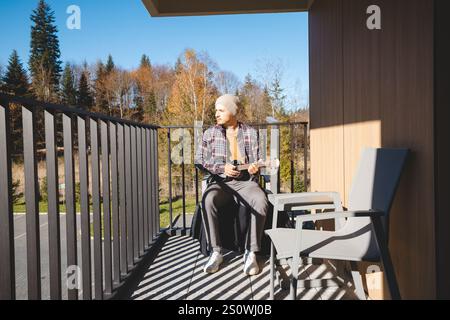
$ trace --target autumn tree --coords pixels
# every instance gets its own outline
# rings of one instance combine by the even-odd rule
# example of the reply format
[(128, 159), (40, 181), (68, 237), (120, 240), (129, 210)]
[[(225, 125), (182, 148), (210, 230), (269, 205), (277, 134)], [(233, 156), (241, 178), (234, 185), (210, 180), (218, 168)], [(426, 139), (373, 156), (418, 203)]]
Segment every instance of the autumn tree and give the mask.
[(168, 108), (169, 114), (174, 115), (183, 115), (178, 119), (183, 123), (192, 123), (195, 119), (204, 122), (211, 116), (208, 110), (213, 107), (214, 101), (218, 94), (217, 90), (213, 82), (213, 75), (211, 71), (211, 67), (212, 63), (208, 56), (204, 54), (199, 57), (193, 49), (186, 49), (176, 66), (175, 82), (172, 90)]

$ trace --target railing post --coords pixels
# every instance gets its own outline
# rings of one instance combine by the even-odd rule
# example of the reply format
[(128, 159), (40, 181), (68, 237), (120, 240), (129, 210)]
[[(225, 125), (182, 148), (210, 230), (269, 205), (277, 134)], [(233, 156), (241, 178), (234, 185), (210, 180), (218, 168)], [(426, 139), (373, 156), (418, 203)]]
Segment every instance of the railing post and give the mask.
[(139, 247), (138, 253), (139, 257), (143, 256), (144, 252), (144, 239), (143, 234), (144, 230), (143, 215), (144, 214), (143, 209), (143, 175), (142, 166), (143, 168), (142, 159), (142, 137), (141, 128), (137, 126), (136, 130), (137, 146), (137, 180), (138, 178), (137, 184), (138, 206), (139, 210), (138, 211), (138, 228), (139, 232), (138, 243), (138, 249)]
[(182, 164), (181, 162), (182, 170), (182, 203), (183, 209), (182, 213), (183, 225), (183, 234), (186, 230), (186, 210), (185, 191), (185, 168), (184, 149), (184, 133), (186, 132), (182, 128), (181, 145), (182, 146), (181, 150)]
[(120, 281), (120, 225), (121, 221), (119, 218), (119, 205), (118, 168), (118, 159), (117, 136), (117, 131), (118, 125), (110, 121), (109, 126), (110, 136), (111, 172), (111, 203), (112, 215), (113, 251), (113, 285), (119, 285)]
[(99, 300), (103, 300), (103, 290), (102, 243), (101, 216), (100, 191), (100, 170), (99, 165), (100, 161), (99, 156), (98, 125), (97, 120), (91, 118), (90, 121), (91, 147), (91, 159), (92, 181), (92, 197), (93, 205), (94, 251), (95, 299)]
[(168, 190), (169, 210), (170, 227), (170, 231), (172, 234), (173, 226), (173, 221), (172, 202), (172, 179), (171, 166), (172, 162), (171, 157), (171, 131), (169, 127), (168, 130)]
[(294, 143), (295, 139), (294, 132), (295, 127), (291, 123), (290, 127), (291, 145), (290, 147), (291, 151), (291, 166), (290, 171), (291, 189), (291, 193), (293, 193), (295, 192), (294, 187), (294, 181), (295, 171), (294, 167), (295, 159), (295, 147)]
[(41, 274), (40, 251), (40, 234), (39, 211), (39, 190), (37, 169), (35, 125), (36, 123), (36, 110), (29, 109), (26, 107), (22, 107), (23, 133), (24, 158), (25, 174), (25, 192), (26, 214), (27, 259), (27, 263), (28, 299), (33, 300), (41, 300)]
[(142, 174), (143, 197), (143, 237), (144, 245), (143, 250), (147, 250), (149, 245), (148, 230), (148, 205), (149, 201), (148, 182), (148, 171), (147, 173), (149, 159), (147, 157), (147, 128), (141, 128), (142, 142), (142, 168), (143, 176)]
[(154, 178), (153, 157), (152, 153), (153, 141), (153, 134), (151, 129), (146, 129), (146, 133), (147, 139), (146, 138), (147, 149), (146, 151), (148, 164), (147, 169), (147, 176), (148, 196), (148, 216), (149, 240), (148, 238), (149, 243), (152, 243), (154, 238), (154, 219), (155, 211), (154, 213), (155, 205), (155, 201), (153, 184), (152, 182)]
[(15, 291), (15, 267), (14, 244), (14, 223), (12, 196), (12, 176), (11, 167), (9, 113), (9, 105), (0, 101), (0, 188), (3, 192), (0, 192), (0, 278), (0, 300), (13, 300), (16, 298)]
[(126, 186), (125, 190), (126, 196), (126, 212), (127, 230), (126, 234), (127, 244), (127, 256), (128, 270), (134, 267), (133, 254), (134, 249), (133, 240), (133, 206), (132, 187), (133, 183), (132, 179), (131, 146), (131, 130), (130, 125), (125, 125), (125, 140), (124, 144), (125, 152), (125, 178)]
[(133, 209), (132, 213), (133, 219), (133, 234), (132, 232), (133, 240), (133, 264), (137, 263), (139, 256), (139, 227), (138, 214), (139, 210), (138, 203), (138, 187), (137, 164), (137, 154), (136, 127), (131, 125), (131, 161), (132, 183), (132, 187)]
[(129, 179), (126, 175), (125, 170), (125, 153), (124, 124), (117, 124), (118, 142), (118, 170), (119, 174), (118, 178), (119, 182), (119, 196), (120, 200), (119, 209), (120, 235), (120, 272), (121, 276), (125, 276), (128, 272), (127, 257), (127, 218), (126, 195), (126, 180)]
[(48, 213), (48, 226), (49, 248), (49, 265), (50, 287), (50, 300), (61, 300), (61, 255), (60, 232), (60, 219), (59, 200), (58, 177), (58, 166), (55, 135), (56, 133), (56, 129), (55, 116), (53, 112), (45, 110), (45, 132), (46, 154), (47, 176)]
[(308, 149), (308, 124), (304, 124), (304, 186), (306, 193), (308, 190), (308, 174), (307, 176), (308, 169), (307, 165)]
[(160, 225), (159, 192), (159, 166), (158, 137), (157, 130), (153, 128), (154, 143), (153, 152), (155, 156), (154, 167), (155, 176), (154, 179), (155, 204), (155, 217), (156, 221), (155, 228), (156, 234), (157, 236), (160, 232)]
[(91, 241), (90, 228), (91, 224), (90, 221), (89, 196), (89, 179), (88, 160), (87, 149), (88, 151), (87, 140), (86, 121), (83, 117), (79, 116), (77, 117), (78, 129), (78, 139), (79, 161), (80, 196), (81, 226), (82, 271), (82, 284), (83, 292), (82, 294), (83, 300), (92, 300), (91, 266)]
[[(78, 267), (77, 262), (76, 220), (75, 199), (75, 175), (74, 168), (73, 145), (73, 138), (72, 119), (71, 115), (63, 114), (64, 157), (65, 169), (65, 193), (66, 215), (66, 225), (67, 247), (67, 267), (74, 266)], [(75, 288), (68, 288), (68, 300), (78, 300), (78, 290)], [(70, 284), (68, 280), (66, 284)]]
[(101, 138), (101, 147), (102, 181), (103, 215), (103, 231), (104, 263), (104, 276), (105, 294), (109, 296), (112, 292), (112, 258), (111, 235), (111, 217), (110, 174), (110, 167), (109, 158), (110, 154), (109, 145), (109, 137), (108, 122), (100, 120)]

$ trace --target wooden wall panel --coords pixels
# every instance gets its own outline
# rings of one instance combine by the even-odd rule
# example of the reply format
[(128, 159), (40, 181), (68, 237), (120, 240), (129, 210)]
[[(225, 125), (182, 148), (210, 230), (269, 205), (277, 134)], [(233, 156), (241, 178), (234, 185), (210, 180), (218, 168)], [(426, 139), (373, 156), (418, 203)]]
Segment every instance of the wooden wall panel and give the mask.
[(381, 147), (380, 116), (380, 98), (379, 94), (380, 82), (379, 47), (380, 32), (369, 30), (365, 27), (367, 17), (365, 13), (368, 6), (373, 5), (373, 0), (343, 0), (343, 64), (344, 76), (343, 80), (344, 86), (344, 154), (345, 170), (344, 174), (345, 180), (345, 204), (347, 204), (352, 181), (359, 162), (361, 152), (364, 147)]
[(342, 0), (321, 0), (312, 5), (316, 8), (309, 14), (310, 46), (310, 55), (315, 58), (310, 59), (310, 79), (311, 83), (310, 96), (312, 106), (318, 106), (311, 108), (311, 191), (337, 191), (344, 195), (343, 129), (343, 101), (342, 80), (343, 76), (342, 61), (342, 23), (341, 6)]
[[(367, 146), (400, 147), (410, 147), (412, 153), (391, 211), (390, 246), (403, 298), (436, 298), (434, 194), (433, 121), (433, 16), (432, 1), (408, 0), (344, 0), (338, 1), (316, 0), (310, 11), (310, 38), (320, 36), (321, 41), (310, 39), (311, 137), (312, 185), (314, 191), (325, 191), (343, 179), (345, 202), (349, 191), (362, 148)], [(367, 7), (373, 4), (380, 6), (382, 15), (382, 30), (371, 30), (366, 29)], [(330, 69), (330, 61), (337, 63), (342, 57), (342, 79), (337, 78), (335, 70), (341, 70), (335, 65)], [(330, 49), (330, 44), (322, 41), (332, 38), (332, 48), (338, 48), (342, 42), (342, 54)], [(343, 114), (330, 107), (333, 99)], [(334, 159), (322, 159), (331, 149)], [(343, 164), (343, 173), (339, 172), (335, 161)], [(342, 131), (342, 145), (339, 136)], [(342, 90), (342, 95), (334, 90)], [(340, 18), (334, 14), (341, 14)], [(342, 147), (342, 154), (338, 149)]]
[(433, 107), (433, 2), (418, 0), (382, 0), (380, 4), (383, 14), (383, 25), (380, 55), (381, 61), (381, 102), (382, 144), (386, 147), (408, 147), (412, 150), (409, 162), (402, 178), (396, 198), (391, 211), (390, 247), (402, 294), (409, 299), (436, 298), (435, 245), (434, 174)]

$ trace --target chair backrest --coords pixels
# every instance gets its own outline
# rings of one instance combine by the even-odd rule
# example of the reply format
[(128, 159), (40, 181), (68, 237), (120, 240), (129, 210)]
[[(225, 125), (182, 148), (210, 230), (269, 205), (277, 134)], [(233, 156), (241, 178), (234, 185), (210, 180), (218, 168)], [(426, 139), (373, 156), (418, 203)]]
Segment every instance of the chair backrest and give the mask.
[[(389, 213), (400, 178), (408, 153), (408, 149), (372, 148), (367, 148), (362, 151), (359, 166), (353, 179), (352, 187), (349, 196), (348, 211), (361, 210), (381, 210), (386, 213), (384, 224), (386, 235), (388, 232), (388, 219)], [(369, 224), (371, 219), (357, 218), (355, 219), (348, 219), (346, 227), (353, 229)]]

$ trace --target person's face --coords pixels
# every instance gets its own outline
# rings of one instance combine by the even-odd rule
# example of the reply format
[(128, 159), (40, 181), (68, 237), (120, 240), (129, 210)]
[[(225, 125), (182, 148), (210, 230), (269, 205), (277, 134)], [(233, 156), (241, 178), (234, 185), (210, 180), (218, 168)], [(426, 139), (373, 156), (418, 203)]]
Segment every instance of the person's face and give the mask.
[(220, 106), (216, 106), (216, 114), (215, 112), (216, 120), (218, 125), (225, 125), (230, 123), (234, 121), (235, 117), (229, 110), (224, 107), (219, 105)]

